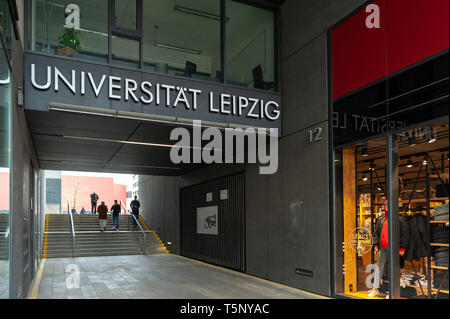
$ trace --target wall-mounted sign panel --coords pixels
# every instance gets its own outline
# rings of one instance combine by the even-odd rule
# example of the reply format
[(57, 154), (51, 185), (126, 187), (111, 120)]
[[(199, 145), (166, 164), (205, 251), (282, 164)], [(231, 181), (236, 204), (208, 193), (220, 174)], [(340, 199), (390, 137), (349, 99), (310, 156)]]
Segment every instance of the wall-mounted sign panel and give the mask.
[(88, 62), (81, 62), (62, 57), (49, 56), (36, 53), (25, 52), (25, 109), (48, 111), (49, 104), (69, 104), (96, 108), (173, 117), (180, 119), (199, 120), (220, 123), (229, 123), (238, 125), (281, 129), (281, 99), (278, 93), (233, 86), (187, 78), (136, 71), (107, 65)]
[(222, 189), (224, 190), (220, 190), (220, 200), (227, 200), (228, 198), (228, 189)]
[(197, 208), (197, 234), (218, 235), (218, 206), (211, 206), (207, 207), (201, 207)]

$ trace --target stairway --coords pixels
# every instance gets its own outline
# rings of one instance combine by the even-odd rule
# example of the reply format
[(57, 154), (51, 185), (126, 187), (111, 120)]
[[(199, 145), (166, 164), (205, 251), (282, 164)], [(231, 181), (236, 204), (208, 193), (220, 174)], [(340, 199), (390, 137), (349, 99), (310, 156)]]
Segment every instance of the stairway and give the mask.
[(8, 238), (9, 238), (8, 232), (9, 226), (9, 214), (7, 213), (0, 213), (0, 260), (8, 260), (9, 258), (9, 242)]
[[(75, 234), (74, 251), (73, 249), (71, 225), (70, 224), (70, 216), (66, 214), (48, 214), (47, 217), (43, 251), (43, 258), (102, 256), (134, 255), (143, 254), (143, 235), (141, 231), (133, 230), (132, 215), (121, 215), (119, 218), (119, 231), (112, 229), (112, 216), (108, 215), (106, 231), (101, 232), (99, 226), (98, 215), (73, 215)], [(165, 249), (157, 239), (153, 232), (146, 230), (146, 254), (155, 254), (166, 253)]]

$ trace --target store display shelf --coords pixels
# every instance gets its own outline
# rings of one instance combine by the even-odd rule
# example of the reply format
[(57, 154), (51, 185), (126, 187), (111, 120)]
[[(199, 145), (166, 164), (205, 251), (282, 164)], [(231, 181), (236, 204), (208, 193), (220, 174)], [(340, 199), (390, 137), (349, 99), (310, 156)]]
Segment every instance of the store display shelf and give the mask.
[(449, 244), (447, 243), (431, 243), (430, 246), (445, 247), (449, 247)]
[(448, 265), (447, 267), (439, 266), (432, 265), (431, 268), (431, 269), (442, 270), (448, 270)]
[(448, 178), (449, 178), (449, 174), (447, 173), (441, 173), (438, 175), (436, 174), (430, 175), (430, 178), (439, 178), (439, 177), (443, 179)]
[[(431, 291), (434, 293), (438, 293), (438, 292), (442, 293), (449, 294), (449, 290), (441, 289), (440, 290), (436, 288), (431, 288)], [(414, 288), (417, 290), (418, 294), (422, 292), (421, 291), (420, 286), (412, 285), (408, 284), (405, 286), (409, 287)], [(422, 285), (422, 289), (425, 295), (428, 295), (428, 291), (427, 287), (423, 286)]]
[[(448, 200), (447, 196), (442, 198), (430, 198), (430, 202), (443, 202)], [(417, 199), (413, 199), (412, 198), (411, 203), (425, 203), (427, 202), (426, 198), (419, 198)], [(400, 203), (404, 204), (408, 204), (409, 202), (409, 200), (401, 200)]]
[(430, 224), (444, 224), (448, 225), (449, 223), (449, 221), (447, 220), (434, 220), (430, 221)]

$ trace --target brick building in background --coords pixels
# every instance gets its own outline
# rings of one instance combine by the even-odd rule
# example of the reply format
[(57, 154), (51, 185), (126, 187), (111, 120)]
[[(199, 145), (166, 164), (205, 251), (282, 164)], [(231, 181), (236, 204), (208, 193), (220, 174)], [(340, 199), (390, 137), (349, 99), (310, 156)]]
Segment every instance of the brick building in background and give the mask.
[(67, 206), (70, 201), (70, 208), (75, 207), (77, 214), (83, 206), (88, 213), (91, 209), (90, 194), (95, 191), (99, 197), (99, 203), (104, 200), (109, 209), (116, 199), (126, 205), (127, 193), (127, 175), (103, 174), (85, 173), (63, 172), (52, 172), (48, 171), (46, 181), (46, 211), (49, 213), (67, 212)]

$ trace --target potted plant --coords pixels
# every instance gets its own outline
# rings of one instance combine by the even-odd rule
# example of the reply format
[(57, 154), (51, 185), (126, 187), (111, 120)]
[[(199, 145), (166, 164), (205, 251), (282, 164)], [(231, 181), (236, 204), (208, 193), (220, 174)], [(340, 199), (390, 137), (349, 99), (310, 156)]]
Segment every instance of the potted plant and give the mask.
[(74, 28), (68, 28), (64, 27), (63, 33), (58, 39), (59, 47), (58, 54), (64, 56), (71, 56), (81, 50), (81, 48), (79, 36), (79, 31)]

